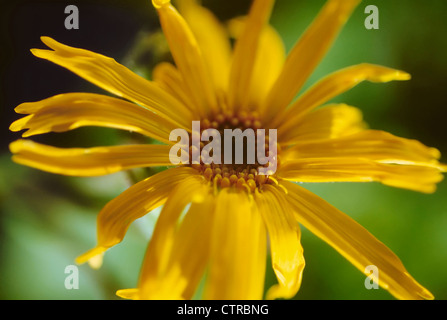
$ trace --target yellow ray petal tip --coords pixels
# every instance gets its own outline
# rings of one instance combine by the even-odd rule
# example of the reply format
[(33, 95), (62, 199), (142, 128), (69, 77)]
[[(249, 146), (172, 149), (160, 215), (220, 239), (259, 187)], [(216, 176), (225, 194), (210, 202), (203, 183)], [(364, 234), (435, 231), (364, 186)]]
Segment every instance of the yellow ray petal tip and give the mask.
[(290, 299), (293, 298), (296, 293), (296, 291), (294, 290), (290, 290), (290, 288), (285, 287), (278, 284), (271, 287), (270, 287), (266, 294), (266, 300), (274, 300), (282, 298), (286, 299)]
[(22, 150), (24, 145), (28, 143), (28, 144), (30, 143), (26, 140), (18, 139), (20, 140), (13, 141), (13, 142), (9, 144), (9, 149), (11, 153), (15, 154), (21, 151)]
[(395, 79), (398, 80), (406, 81), (407, 80), (411, 80), (412, 76), (410, 74), (403, 71), (398, 71), (397, 70)]
[(57, 43), (57, 41), (48, 36), (41, 36), (40, 39), (42, 42), (46, 44), (51, 43)]
[(420, 295), (423, 299), (428, 300), (434, 300), (435, 298), (434, 296), (431, 292), (424, 288), (423, 292), (420, 293)]
[(48, 36), (41, 36), (40, 39), (45, 45), (52, 49), (55, 49), (56, 46), (61, 45), (59, 42)]
[(126, 299), (130, 299), (134, 300), (138, 299), (139, 293), (139, 289), (135, 288), (133, 289), (123, 289), (116, 291), (116, 295), (119, 297)]
[[(75, 262), (78, 264), (82, 264), (88, 261), (91, 266), (96, 264), (97, 265), (100, 260), (99, 259), (103, 260), (102, 259), (102, 257), (107, 248), (103, 247), (96, 247), (92, 249), (83, 254), (76, 258)], [(96, 256), (101, 256), (99, 257)]]
[(99, 254), (94, 256), (87, 261), (88, 263), (91, 268), (96, 270), (101, 268), (102, 264), (103, 264), (104, 252), (103, 252)]
[(30, 49), (30, 51), (34, 56), (39, 57), (39, 52), (41, 51), (45, 51), (41, 49), (37, 49), (33, 48), (34, 49)]
[(152, 3), (155, 8), (158, 9), (162, 8), (162, 7), (170, 4), (170, 0), (152, 0)]
[(26, 128), (28, 122), (32, 116), (26, 116), (22, 118), (15, 121), (10, 125), (9, 130), (13, 132), (17, 132), (22, 130)]

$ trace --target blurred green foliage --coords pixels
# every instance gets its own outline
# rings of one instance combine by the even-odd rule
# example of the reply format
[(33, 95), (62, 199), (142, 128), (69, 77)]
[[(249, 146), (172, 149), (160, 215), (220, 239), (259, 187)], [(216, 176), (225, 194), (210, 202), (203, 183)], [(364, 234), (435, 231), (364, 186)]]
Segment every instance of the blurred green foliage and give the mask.
[[(123, 173), (97, 178), (70, 178), (44, 173), (12, 163), (8, 151), (0, 155), (0, 273), (0, 299), (117, 299), (114, 293), (117, 289), (135, 287), (141, 262), (158, 213), (152, 213), (134, 223), (130, 228), (124, 242), (107, 252), (102, 269), (96, 271), (85, 265), (80, 266), (80, 290), (66, 290), (64, 286), (65, 267), (74, 263), (75, 257), (95, 245), (96, 215), (107, 202), (131, 185), (130, 177)], [(335, 44), (309, 81), (307, 87), (326, 74), (347, 66), (363, 62), (375, 63), (407, 71), (414, 77), (411, 81), (386, 84), (364, 83), (334, 100), (359, 107), (372, 128), (385, 130), (400, 136), (417, 139), (428, 145), (439, 148), (447, 161), (447, 135), (445, 127), (447, 53), (447, 18), (447, 1), (433, 0), (428, 3), (415, 0), (402, 1), (362, 1)], [(442, 182), (436, 194), (425, 195), (375, 184), (322, 184), (305, 186), (351, 216), (392, 249), (401, 259), (409, 272), (439, 299), (447, 299), (447, 277), (445, 270), (447, 263), (447, 182)], [(304, 229), (302, 239), (306, 261), (302, 287), (295, 299), (393, 299), (385, 290), (366, 290), (364, 286), (365, 277), (334, 250)], [(323, 0), (307, 0), (293, 1), (279, 0), (271, 21), (283, 37), (286, 47), (290, 49), (324, 4)], [(82, 146), (114, 144), (137, 137), (108, 130), (81, 129), (62, 135), (63, 140), (56, 140), (62, 146)], [(203, 1), (223, 19), (244, 13), (250, 1)], [(380, 30), (366, 30), (363, 23), (366, 16), (363, 10), (369, 4), (375, 4), (380, 9)], [(134, 56), (141, 56), (141, 52), (134, 51), (118, 60), (132, 68), (139, 68)], [(133, 10), (152, 10), (148, 1), (140, 1)], [(273, 272), (268, 268), (266, 288), (275, 283)], [(160, 51), (147, 59), (159, 59), (164, 53)], [(157, 29), (141, 31), (157, 35)], [(127, 35), (138, 42), (137, 34)], [(114, 1), (108, 5), (122, 5), (120, 1)], [(145, 68), (140, 74), (149, 74)]]

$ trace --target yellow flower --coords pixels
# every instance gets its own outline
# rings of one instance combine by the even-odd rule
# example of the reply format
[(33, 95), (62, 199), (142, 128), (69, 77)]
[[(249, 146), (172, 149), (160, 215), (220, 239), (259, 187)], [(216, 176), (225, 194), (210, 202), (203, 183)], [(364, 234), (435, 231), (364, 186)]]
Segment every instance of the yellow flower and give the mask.
[[(305, 264), (301, 245), (299, 224), (304, 226), (330, 245), (364, 273), (367, 266), (375, 265), (380, 272), (379, 285), (399, 299), (433, 299), (432, 294), (412, 278), (396, 255), (352, 219), (294, 182), (378, 182), (391, 186), (432, 194), (447, 168), (438, 162), (441, 153), (416, 141), (404, 139), (385, 132), (366, 129), (361, 113), (357, 108), (342, 104), (324, 104), (363, 81), (382, 82), (411, 79), (405, 72), (370, 64), (355, 65), (331, 74), (293, 100), (322, 58), (359, 1), (355, 0), (329, 0), (311, 25), (286, 57), (281, 39), (268, 22), (274, 4), (274, 0), (255, 0), (247, 17), (233, 20), (225, 27), (218, 22), (212, 13), (192, 0), (181, 0), (181, 16), (168, 0), (153, 0), (176, 65), (161, 63), (155, 68), (153, 81), (143, 79), (110, 58), (85, 50), (67, 46), (45, 36), (41, 40), (53, 50), (32, 49), (34, 55), (62, 66), (122, 99), (91, 93), (67, 93), (36, 102), (20, 104), (15, 111), (27, 115), (11, 124), (11, 131), (27, 130), (22, 137), (52, 132), (62, 132), (85, 126), (99, 126), (133, 131), (161, 141), (163, 145), (130, 145), (81, 149), (61, 149), (25, 140), (14, 141), (10, 147), (15, 162), (53, 173), (76, 176), (98, 176), (138, 167), (169, 166), (173, 167), (139, 182), (108, 203), (98, 215), (97, 246), (79, 257), (77, 263), (95, 260), (109, 248), (121, 242), (129, 225), (155, 208), (163, 206), (145, 257), (137, 288), (117, 291), (119, 296), (135, 299), (191, 299), (205, 272), (206, 278), (203, 297), (207, 299), (263, 299), (268, 237), (272, 264), (279, 283), (268, 290), (266, 299), (293, 298), (299, 289)], [(178, 128), (191, 132), (191, 121), (201, 121), (203, 128), (250, 128), (277, 129), (278, 170), (271, 176), (258, 175), (257, 165), (212, 165), (198, 164), (173, 166), (169, 159), (169, 151), (173, 144), (169, 137), (171, 131)], [(228, 35), (237, 39), (233, 50)]]

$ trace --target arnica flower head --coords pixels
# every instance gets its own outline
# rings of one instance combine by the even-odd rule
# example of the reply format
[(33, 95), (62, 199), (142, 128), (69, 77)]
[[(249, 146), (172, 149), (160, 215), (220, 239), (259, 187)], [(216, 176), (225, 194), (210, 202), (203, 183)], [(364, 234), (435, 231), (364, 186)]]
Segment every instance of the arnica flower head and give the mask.
[[(175, 63), (163, 62), (156, 66), (151, 81), (138, 76), (112, 59), (93, 52), (65, 45), (45, 36), (41, 39), (51, 50), (31, 49), (34, 55), (64, 67), (117, 97), (88, 93), (68, 93), (17, 106), (16, 112), (27, 115), (11, 124), (11, 131), (25, 130), (23, 137), (53, 132), (63, 132), (86, 126), (97, 126), (133, 131), (157, 140), (162, 143), (67, 149), (44, 145), (24, 139), (13, 142), (10, 147), (15, 162), (53, 173), (74, 176), (98, 176), (139, 167), (166, 166), (170, 168), (137, 183), (107, 204), (97, 217), (97, 246), (77, 258), (78, 264), (97, 259), (108, 249), (122, 241), (130, 223), (163, 205), (145, 256), (137, 288), (118, 290), (118, 296), (134, 299), (191, 299), (204, 278), (203, 299), (263, 299), (267, 257), (269, 253), (278, 284), (268, 288), (265, 299), (293, 298), (299, 289), (305, 264), (300, 238), (300, 224), (330, 245), (362, 272), (372, 264), (381, 272), (377, 283), (398, 299), (434, 299), (433, 295), (412, 277), (395, 254), (355, 221), (320, 198), (293, 182), (379, 182), (385, 185), (426, 193), (434, 192), (447, 167), (439, 162), (440, 152), (417, 141), (401, 138), (385, 132), (367, 129), (359, 109), (345, 104), (326, 104), (333, 98), (364, 81), (381, 82), (411, 79), (406, 72), (371, 64), (354, 65), (330, 74), (296, 97), (337, 36), (360, 0), (329, 0), (287, 56), (280, 37), (268, 22), (274, 5), (274, 0), (255, 0), (247, 16), (221, 24), (211, 12), (193, 0), (178, 0), (181, 15), (169, 0), (153, 0)], [(200, 134), (211, 127), (221, 134), (227, 129), (275, 129), (277, 133), (272, 149), (267, 147), (267, 154), (276, 160), (277, 168), (269, 174), (259, 174), (260, 163), (221, 164), (200, 162), (173, 164), (168, 154), (175, 143), (170, 137), (173, 130), (182, 129), (191, 137), (195, 134), (191, 128), (192, 121), (200, 121)], [(186, 149), (188, 158), (207, 148), (203, 138), (200, 145)], [(264, 136), (265, 144), (270, 146), (269, 136)], [(230, 37), (236, 40), (233, 47)]]

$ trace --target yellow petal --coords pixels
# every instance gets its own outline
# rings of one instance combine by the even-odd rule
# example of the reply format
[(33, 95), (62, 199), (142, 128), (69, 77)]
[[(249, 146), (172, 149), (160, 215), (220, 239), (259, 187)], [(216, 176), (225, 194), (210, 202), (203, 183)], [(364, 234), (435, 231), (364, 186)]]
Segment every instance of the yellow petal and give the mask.
[(98, 259), (98, 257), (101, 257), (103, 259), (105, 251), (109, 248), (108, 247), (104, 247), (98, 246), (96, 247), (91, 249), (86, 252), (80, 256), (76, 258), (76, 263), (78, 264), (82, 264), (86, 262), (89, 263), (90, 261)]
[(295, 296), (301, 286), (302, 275), (305, 264), (302, 247), (300, 242), (301, 234), (299, 227), (293, 216), (290, 208), (283, 192), (272, 186), (265, 185), (263, 189), (264, 192), (256, 194), (256, 201), (268, 231), (271, 250), (271, 256), (273, 268), (279, 283), (268, 290), (267, 299), (285, 298), (289, 299)]
[(180, 102), (153, 83), (137, 75), (111, 58), (86, 50), (72, 47), (62, 44), (48, 37), (42, 37), (41, 40), (49, 47), (54, 50), (31, 49), (31, 52), (36, 56), (50, 61), (63, 67), (68, 69), (88, 81), (120, 97), (125, 98), (143, 106), (166, 119), (171, 119), (185, 126), (190, 125), (191, 119), (191, 115), (187, 108)]
[(217, 110), (217, 102), (214, 88), (209, 71), (198, 43), (192, 31), (184, 19), (170, 3), (170, 1), (165, 1), (161, 4), (154, 0), (153, 2), (159, 14), (161, 25), (177, 67), (185, 80), (188, 90), (189, 95), (194, 102), (199, 115), (207, 115), (212, 110)]
[(125, 191), (106, 205), (99, 214), (97, 220), (97, 246), (76, 259), (77, 263), (83, 263), (100, 253), (121, 242), (130, 224), (154, 209), (164, 204), (169, 195), (170, 191), (176, 187), (179, 182), (186, 181), (192, 184), (198, 184), (204, 179), (198, 175), (196, 170), (188, 167), (181, 167), (166, 170), (142, 181), (136, 184)]
[(250, 101), (248, 93), (251, 87), (251, 81), (253, 77), (253, 72), (255, 68), (255, 64), (262, 32), (267, 24), (274, 5), (274, 0), (254, 0), (243, 31), (241, 35), (237, 40), (234, 51), (231, 70), (228, 96), (230, 109), (237, 110), (247, 108)]
[(365, 272), (366, 266), (375, 265), (379, 271), (379, 285), (388, 291), (398, 299), (433, 299), (433, 295), (413, 279), (395, 254), (366, 230), (352, 219), (309, 191), (293, 183), (282, 182), (288, 191), (288, 199), (298, 221), (305, 227), (330, 245), (362, 272)]
[(264, 284), (266, 257), (266, 239), (265, 228), (260, 215), (255, 205), (251, 202), (245, 193), (232, 193), (225, 188), (217, 195), (215, 217), (212, 232), (209, 269), (204, 291), (204, 298), (214, 300), (255, 300), (262, 299)]
[(100, 269), (103, 263), (104, 252), (101, 253), (96, 255), (89, 259), (88, 262), (89, 266), (93, 269)]
[(346, 68), (329, 75), (318, 82), (299, 97), (291, 106), (287, 111), (280, 115), (278, 120), (273, 122), (273, 126), (279, 125), (282, 130), (286, 131), (295, 126), (297, 122), (304, 114), (317, 107), (327, 102), (333, 98), (349, 90), (363, 81), (367, 81), (381, 83), (397, 80), (408, 80), (412, 77), (405, 72), (377, 65), (368, 64), (364, 63)]
[(277, 172), (278, 176), (286, 180), (305, 182), (371, 182), (375, 181), (389, 186), (427, 193), (432, 193), (436, 191), (436, 184), (443, 180), (443, 176), (438, 168), (425, 166), (409, 165), (403, 165), (379, 163), (371, 160), (360, 158), (337, 158), (306, 158), (289, 161), (280, 166)]
[(182, 76), (176, 67), (171, 64), (166, 62), (163, 62), (155, 66), (152, 73), (153, 81), (159, 85), (165, 90), (184, 104), (190, 111), (194, 112), (196, 107), (188, 94), (188, 90), (185, 82)]
[(211, 11), (200, 5), (194, 0), (180, 0), (178, 2), (180, 11), (190, 27), (195, 37), (203, 55), (203, 58), (207, 66), (214, 84), (217, 91), (225, 94), (227, 90), (232, 49), (228, 34), (225, 28)]
[(290, 104), (326, 53), (343, 26), (360, 0), (329, 0), (316, 18), (304, 34), (291, 51), (288, 56), (282, 71), (261, 109), (265, 121), (271, 120), (275, 114), (280, 114)]
[[(280, 36), (272, 26), (266, 25), (262, 30), (260, 35), (259, 44), (256, 56), (256, 60), (252, 74), (251, 83), (251, 87), (249, 95), (249, 106), (254, 109), (258, 108), (262, 104), (282, 69), (285, 59), (285, 48)], [(229, 21), (229, 29), (232, 36), (236, 38), (239, 38), (244, 30), (246, 22), (246, 18), (236, 18)]]
[(412, 140), (398, 137), (386, 132), (373, 130), (365, 130), (365, 131), (339, 138), (316, 141), (300, 141), (282, 154), (282, 159), (286, 161), (295, 159), (306, 158), (332, 158), (347, 157), (368, 159), (384, 163), (406, 164), (437, 167), (441, 167), (438, 161), (441, 155), (438, 149), (428, 147), (416, 140)]
[(116, 294), (118, 296), (122, 298), (127, 299), (138, 300), (139, 298), (139, 289), (137, 288), (133, 288), (131, 289), (122, 289), (117, 291)]
[(214, 196), (208, 196), (203, 203), (193, 203), (178, 227), (177, 222), (186, 202), (190, 202), (193, 196), (192, 192), (200, 192), (200, 190), (185, 189), (185, 186), (180, 185), (168, 200), (160, 216), (154, 231), (144, 262), (139, 282), (139, 289), (140, 299), (191, 299), (204, 273), (209, 255), (209, 244), (214, 208)]
[(299, 120), (294, 127), (289, 130), (278, 130), (278, 141), (282, 146), (293, 145), (303, 141), (307, 142), (326, 139), (341, 137), (357, 133), (366, 129), (367, 126), (363, 120), (362, 112), (357, 108), (343, 104), (332, 104), (308, 113)]
[(13, 154), (13, 160), (17, 163), (45, 171), (57, 174), (73, 176), (99, 176), (139, 167), (168, 166), (172, 165), (169, 158), (170, 146), (156, 145), (134, 145), (88, 148), (58, 148), (41, 144), (28, 140), (18, 140), (10, 144), (10, 149)]
[(170, 133), (173, 129), (182, 128), (179, 123), (165, 119), (154, 113), (146, 109), (123, 100), (102, 95), (87, 93), (68, 93), (51, 97), (40, 101), (20, 104), (15, 110), (18, 113), (30, 115), (16, 121), (10, 126), (10, 130), (17, 131), (28, 129), (22, 136), (25, 137), (51, 132), (63, 132), (86, 126), (96, 126), (120, 129), (136, 132), (169, 144), (173, 144), (169, 140)]
[(285, 58), (285, 48), (281, 38), (275, 29), (269, 25), (266, 25), (261, 33), (257, 57), (253, 73), (250, 93), (251, 103), (256, 110), (260, 107), (265, 100), (273, 85), (280, 73), (284, 64)]

